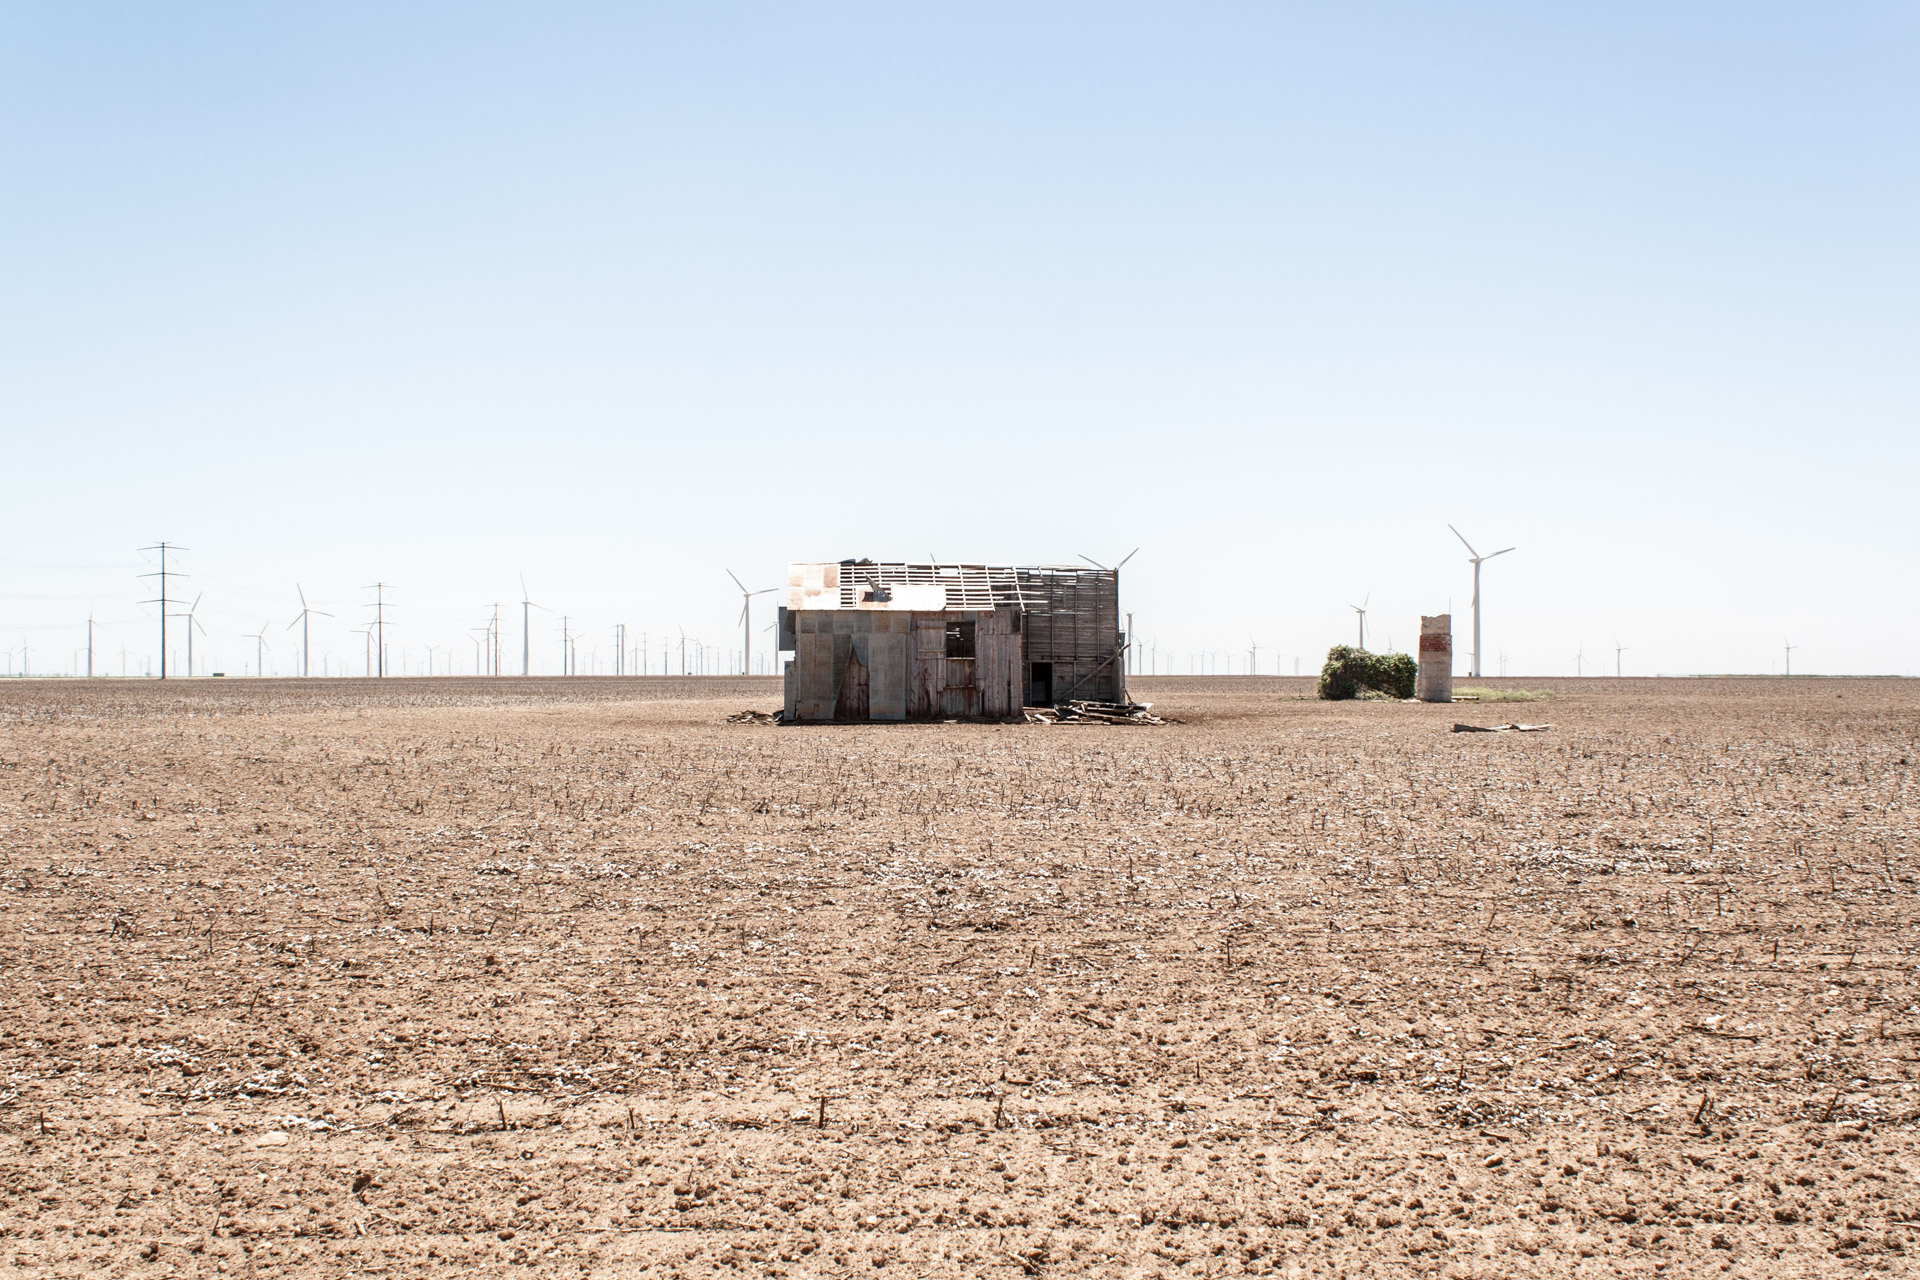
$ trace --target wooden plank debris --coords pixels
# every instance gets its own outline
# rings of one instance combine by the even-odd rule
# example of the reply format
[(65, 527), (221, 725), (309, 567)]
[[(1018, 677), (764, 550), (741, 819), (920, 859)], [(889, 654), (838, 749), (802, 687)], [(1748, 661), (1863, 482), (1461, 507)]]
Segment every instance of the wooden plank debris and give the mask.
[(1070, 700), (1051, 707), (1027, 709), (1026, 718), (1031, 723), (1063, 723), (1086, 722), (1124, 724), (1161, 725), (1179, 722), (1152, 715), (1150, 709), (1153, 704), (1097, 702)]
[(1525, 724), (1509, 723), (1496, 726), (1479, 726), (1460, 723), (1456, 723), (1451, 730), (1455, 733), (1493, 733), (1516, 732), (1539, 732), (1548, 730), (1551, 726), (1545, 723), (1539, 724)]

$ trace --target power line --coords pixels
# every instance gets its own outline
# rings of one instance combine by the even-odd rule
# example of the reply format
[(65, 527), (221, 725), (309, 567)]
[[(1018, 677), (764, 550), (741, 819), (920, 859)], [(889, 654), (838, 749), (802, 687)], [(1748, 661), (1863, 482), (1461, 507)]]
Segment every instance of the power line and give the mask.
[[(157, 572), (137, 575), (142, 578), (158, 577), (160, 593), (157, 602), (160, 606), (160, 679), (167, 679), (167, 645), (166, 622), (168, 611), (167, 581), (169, 576), (186, 576), (177, 572), (169, 573), (166, 560), (169, 549), (176, 551), (186, 550), (168, 542), (162, 541), (152, 546), (140, 548), (142, 552), (157, 550), (160, 554), (160, 567)], [(140, 603), (157, 603), (153, 599)]]

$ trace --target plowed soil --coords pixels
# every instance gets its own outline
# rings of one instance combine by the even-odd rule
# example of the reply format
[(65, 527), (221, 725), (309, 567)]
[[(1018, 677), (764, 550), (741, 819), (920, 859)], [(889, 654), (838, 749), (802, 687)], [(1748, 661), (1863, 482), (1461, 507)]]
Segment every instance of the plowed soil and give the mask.
[[(435, 1274), (1084, 1275), (1402, 1274), (1584, 1276), (1907, 1272), (1920, 1216), (1912, 782), (1920, 755), (1920, 686), (1900, 680), (1565, 681), (1540, 703), (1320, 705), (1296, 680), (1136, 680), (1172, 725), (772, 726), (725, 719), (779, 704), (772, 680), (9, 682), (0, 696), (0, 1268), (23, 1274)], [(1454, 722), (1550, 721), (1542, 734), (1451, 734)]]

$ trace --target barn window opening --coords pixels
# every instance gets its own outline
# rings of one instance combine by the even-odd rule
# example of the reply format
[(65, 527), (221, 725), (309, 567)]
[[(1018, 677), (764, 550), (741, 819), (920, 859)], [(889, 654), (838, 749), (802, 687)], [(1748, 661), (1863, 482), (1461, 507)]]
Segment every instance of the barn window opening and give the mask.
[(946, 634), (946, 657), (950, 659), (971, 659), (975, 657), (976, 623), (972, 621), (958, 621), (948, 623)]

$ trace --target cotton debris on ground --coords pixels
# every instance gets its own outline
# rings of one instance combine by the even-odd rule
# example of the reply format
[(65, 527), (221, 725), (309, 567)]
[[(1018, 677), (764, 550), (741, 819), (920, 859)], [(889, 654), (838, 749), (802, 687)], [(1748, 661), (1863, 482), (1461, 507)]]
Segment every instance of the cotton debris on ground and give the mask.
[(1556, 727), (1491, 754), (1442, 748), (1448, 708), (1303, 700), (1311, 681), (1137, 679), (1134, 689), (1185, 721), (1148, 734), (1062, 733), (1000, 723), (765, 731), (723, 717), (774, 695), (772, 681), (644, 679), (0, 684), (0, 1264), (54, 1274), (566, 1273), (570, 1275), (1137, 1274), (1830, 1275), (1903, 1272), (1917, 1245), (1913, 785), (1920, 688), (1896, 681), (1588, 681), (1556, 685)]

